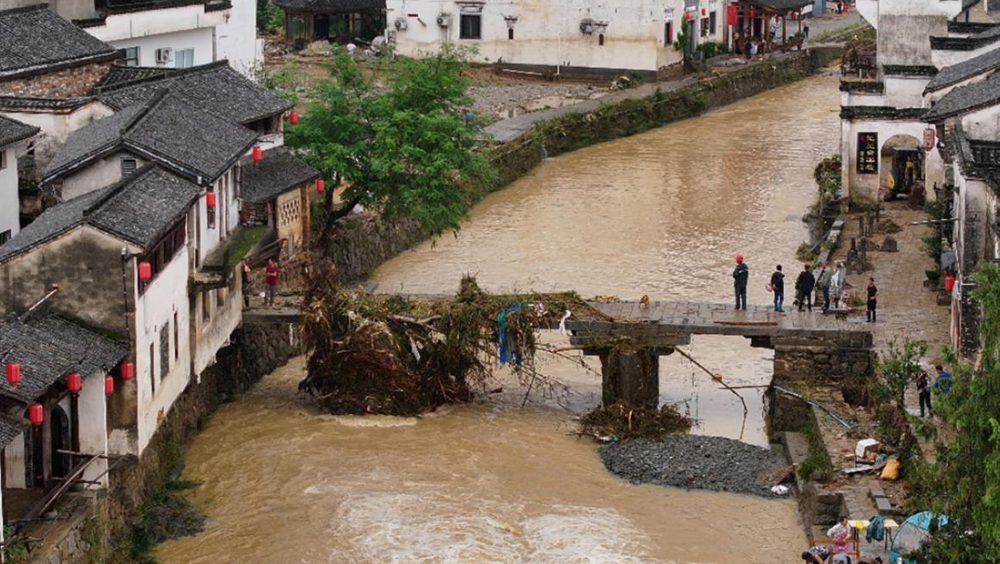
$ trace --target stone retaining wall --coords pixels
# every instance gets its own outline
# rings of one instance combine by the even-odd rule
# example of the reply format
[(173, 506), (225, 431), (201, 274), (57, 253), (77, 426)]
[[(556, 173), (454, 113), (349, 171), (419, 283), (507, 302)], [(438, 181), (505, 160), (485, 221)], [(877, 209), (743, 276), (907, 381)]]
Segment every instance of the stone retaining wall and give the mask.
[[(495, 149), (490, 158), (498, 174), (498, 181), (494, 189), (500, 189), (526, 175), (545, 158), (673, 123), (807, 77), (840, 57), (842, 49), (813, 49), (762, 62), (724, 75), (704, 79), (690, 86), (668, 93), (657, 92), (649, 97), (606, 105), (593, 112), (569, 114), (553, 120), (538, 123), (525, 134)], [(426, 237), (415, 223), (388, 224), (375, 216), (344, 218), (325, 253), (338, 268), (342, 282), (349, 283), (362, 280), (389, 258), (423, 241)]]
[(268, 325), (243, 325), (233, 333), (230, 345), (220, 350), (215, 364), (207, 368), (200, 376), (200, 383), (191, 383), (175, 403), (141, 456), (130, 458), (113, 469), (109, 476), (111, 486), (109, 490), (91, 498), (89, 513), (83, 518), (72, 519), (63, 537), (40, 553), (32, 555), (34, 562), (97, 562), (116, 561), (117, 552), (128, 546), (127, 540), (143, 502), (162, 488), (181, 465), (186, 447), (202, 429), (219, 405), (245, 393), (259, 380), (299, 352), (299, 338), (296, 330), (286, 324)]

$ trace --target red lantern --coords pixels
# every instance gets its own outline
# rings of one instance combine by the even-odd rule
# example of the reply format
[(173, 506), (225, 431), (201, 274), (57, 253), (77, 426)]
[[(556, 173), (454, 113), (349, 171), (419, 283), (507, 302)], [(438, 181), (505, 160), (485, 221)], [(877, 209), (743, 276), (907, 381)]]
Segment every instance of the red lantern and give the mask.
[(252, 160), (256, 162), (258, 162), (262, 160), (262, 151), (260, 147), (259, 147), (254, 146), (252, 150)]
[(6, 374), (7, 380), (10, 385), (16, 385), (20, 382), (21, 378), (21, 368), (19, 364), (15, 362), (8, 362), (6, 366)]
[(41, 425), (44, 420), (44, 410), (42, 404), (34, 403), (29, 408), (29, 419), (32, 425), (36, 426)]
[(735, 5), (728, 5), (727, 8), (727, 21), (728, 25), (735, 25), (738, 18), (738, 7)]
[(75, 394), (80, 392), (82, 385), (82, 379), (80, 373), (76, 372), (73, 372), (68, 375), (67, 380), (67, 386), (70, 392)]
[(316, 191), (319, 193), (323, 193), (325, 190), (325, 184), (323, 179), (318, 179), (316, 183)]
[(751, 19), (755, 18), (755, 11), (752, 9), (751, 8), (749, 12), (749, 16)]
[(120, 372), (122, 379), (127, 381), (132, 379), (134, 375), (134, 363), (127, 361), (122, 363), (120, 368)]
[(105, 394), (109, 396), (113, 394), (114, 390), (114, 378), (109, 375), (105, 377)]
[(952, 292), (955, 284), (956, 280), (955, 276), (949, 272), (945, 278), (944, 286), (946, 291)]
[(707, 14), (707, 10), (704, 8), (702, 8), (701, 13), (702, 17), (705, 17)]
[(152, 276), (151, 267), (151, 263), (147, 261), (144, 261), (139, 263), (138, 267), (139, 277), (140, 280), (145, 282), (150, 280)]
[(297, 111), (293, 110), (294, 111), (291, 111), (289, 115), (289, 119), (290, 123), (294, 125), (298, 123), (298, 116)]
[(216, 193), (211, 191), (206, 193), (206, 204), (208, 208), (214, 208), (216, 205)]
[(686, 12), (686, 20), (690, 22), (694, 20), (694, 16), (693, 12)]

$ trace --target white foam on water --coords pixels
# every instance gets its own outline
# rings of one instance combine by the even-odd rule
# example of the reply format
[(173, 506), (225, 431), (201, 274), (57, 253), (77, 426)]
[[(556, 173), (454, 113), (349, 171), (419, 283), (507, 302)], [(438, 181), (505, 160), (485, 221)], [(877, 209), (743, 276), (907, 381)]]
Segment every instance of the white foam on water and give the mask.
[(341, 415), (333, 416), (321, 416), (327, 420), (333, 421), (339, 424), (347, 427), (364, 428), (384, 428), (407, 427), (417, 426), (418, 420), (416, 417), (402, 417), (382, 415)]
[(353, 555), (363, 560), (383, 562), (496, 562), (629, 563), (650, 562), (643, 548), (650, 541), (629, 520), (612, 510), (598, 508), (562, 505), (548, 508), (540, 515), (520, 504), (488, 499), (470, 501), (466, 495), (451, 496), (440, 492), (405, 493), (383, 492), (352, 494), (342, 501), (336, 520), (337, 534), (347, 533), (355, 550)]

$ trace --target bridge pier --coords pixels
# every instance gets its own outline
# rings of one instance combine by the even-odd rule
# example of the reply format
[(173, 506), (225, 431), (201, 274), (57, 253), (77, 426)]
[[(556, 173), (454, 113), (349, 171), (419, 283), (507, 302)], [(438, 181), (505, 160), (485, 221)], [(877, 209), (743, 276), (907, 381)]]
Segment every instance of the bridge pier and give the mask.
[(602, 402), (605, 407), (622, 400), (631, 406), (657, 408), (659, 401), (659, 356), (663, 351), (646, 348), (616, 347), (598, 353), (602, 369)]

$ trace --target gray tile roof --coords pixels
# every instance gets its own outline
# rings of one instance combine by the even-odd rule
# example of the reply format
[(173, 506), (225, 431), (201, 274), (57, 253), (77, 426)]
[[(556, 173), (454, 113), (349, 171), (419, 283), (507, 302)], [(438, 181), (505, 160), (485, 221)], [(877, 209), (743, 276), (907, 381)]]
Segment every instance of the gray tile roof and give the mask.
[(1000, 74), (995, 74), (987, 79), (967, 85), (956, 88), (940, 99), (927, 113), (925, 117), (928, 121), (936, 121), (987, 106), (1000, 103)]
[(295, 156), (285, 147), (281, 146), (264, 151), (262, 160), (258, 162), (245, 158), (241, 160), (242, 168), (241, 199), (253, 203), (265, 203), (287, 191), (319, 178), (319, 171)]
[(31, 317), (23, 322), (13, 316), (0, 321), (0, 355), (5, 355), (1, 362), (15, 361), (21, 365), (21, 382), (16, 385), (9, 384), (5, 378), (0, 379), (0, 394), (27, 403), (33, 402), (55, 382), (64, 380), (70, 371), (78, 371), (85, 379), (99, 372), (111, 371), (128, 353), (128, 346), (125, 342), (112, 339), (51, 313), (42, 313)]
[(83, 61), (94, 58), (113, 57), (116, 51), (113, 47), (97, 39), (42, 5), (0, 11), (0, 77), (75, 61)]
[(126, 241), (147, 249), (185, 213), (202, 191), (199, 187), (155, 165), (148, 165), (120, 182), (51, 207), (0, 248), (0, 262), (4, 262), (83, 224), (90, 225)]
[(926, 85), (925, 92), (932, 92), (955, 84), (1000, 67), (1000, 47), (973, 58), (944, 68)]
[(359, 12), (380, 10), (384, 10), (386, 6), (385, 0), (273, 0), (273, 3), (284, 10), (316, 12)]
[(293, 104), (251, 81), (236, 71), (225, 60), (187, 69), (168, 69), (113, 66), (112, 70), (98, 88), (100, 101), (117, 110), (148, 100), (160, 89), (166, 89), (172, 94), (187, 100), (196, 107), (213, 114), (243, 124), (259, 119), (281, 113), (291, 108)]
[[(199, 177), (206, 183), (215, 180), (256, 142), (256, 133), (229, 120), (204, 111), (195, 103), (162, 90), (157, 95), (140, 104), (88, 125), (71, 133), (64, 146), (49, 165), (42, 182), (47, 182), (98, 157), (118, 149), (125, 149), (162, 164), (171, 170), (193, 180)], [(226, 97), (221, 91), (219, 97)]]
[(58, 236), (81, 224), (83, 220), (85, 210), (109, 191), (107, 187), (84, 195), (64, 203), (49, 208), (36, 219), (18, 232), (15, 236), (0, 247), (0, 262), (4, 262)]
[(28, 138), (38, 133), (39, 128), (0, 115), (0, 148)]
[(127, 179), (95, 208), (91, 208), (86, 218), (88, 223), (147, 249), (185, 213), (201, 193), (201, 189), (196, 185), (168, 172), (157, 166), (146, 166)]

